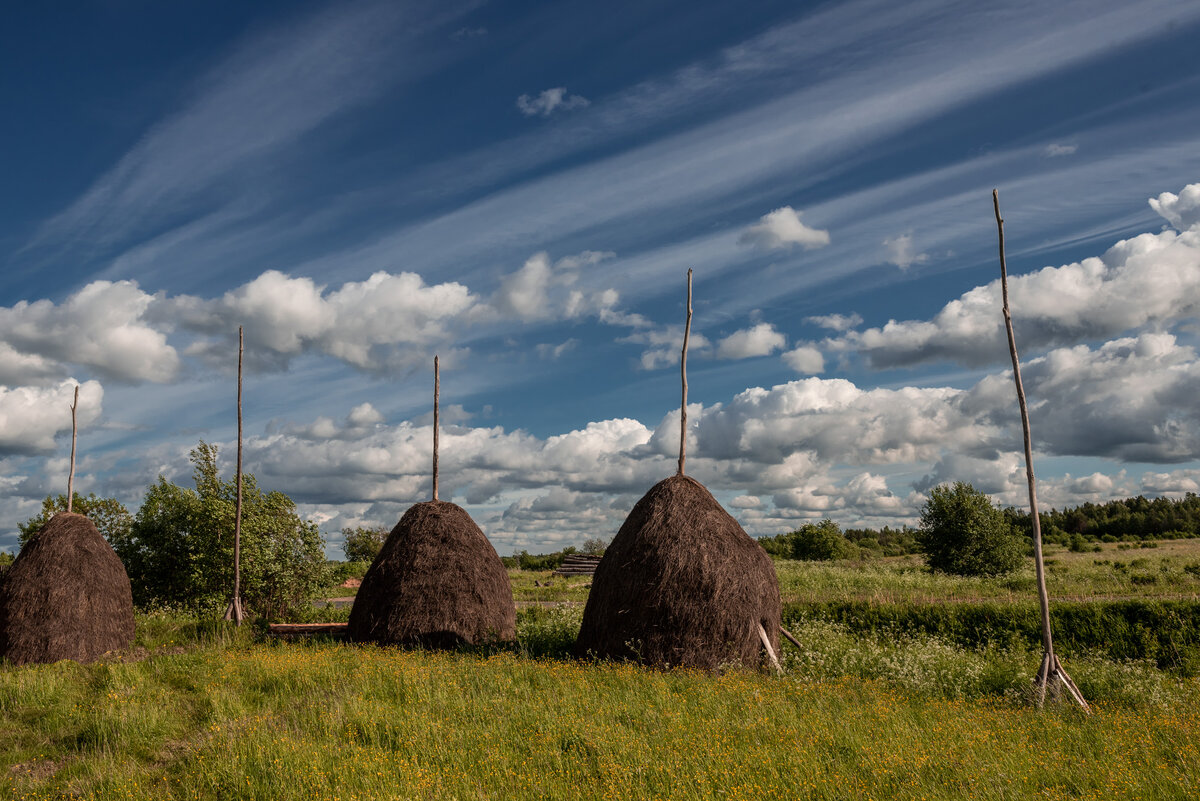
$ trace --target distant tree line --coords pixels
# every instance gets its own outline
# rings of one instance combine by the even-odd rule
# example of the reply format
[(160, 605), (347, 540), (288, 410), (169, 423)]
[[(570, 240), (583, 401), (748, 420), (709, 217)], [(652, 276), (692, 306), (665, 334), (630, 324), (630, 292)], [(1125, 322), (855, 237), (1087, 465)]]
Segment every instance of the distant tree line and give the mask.
[[(1180, 539), (1200, 536), (1200, 495), (1190, 492), (1178, 500), (1162, 497), (1151, 500), (1141, 496), (1099, 504), (1091, 503), (1040, 513), (1043, 540), (1069, 546), (1077, 537), (1087, 542), (1152, 539)], [(1009, 508), (1004, 511), (1013, 524), (1027, 536), (1031, 536), (1031, 520), (1028, 512)]]

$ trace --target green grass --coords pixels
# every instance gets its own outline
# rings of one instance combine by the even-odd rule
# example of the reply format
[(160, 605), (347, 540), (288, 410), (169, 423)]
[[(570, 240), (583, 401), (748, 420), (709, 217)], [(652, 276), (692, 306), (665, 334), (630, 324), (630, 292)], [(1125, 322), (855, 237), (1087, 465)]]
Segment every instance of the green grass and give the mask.
[[(910, 556), (851, 561), (819, 562), (775, 561), (784, 602), (868, 601), (876, 603), (940, 603), (950, 601), (1023, 601), (1037, 598), (1032, 559), (1011, 576), (998, 578), (967, 578), (929, 572), (920, 557)], [(1200, 539), (1157, 542), (1153, 548), (1121, 548), (1122, 544), (1104, 544), (1099, 552), (1074, 553), (1054, 546), (1046, 550), (1047, 586), (1053, 600), (1096, 600), (1130, 598), (1166, 598), (1187, 597), (1200, 599)]]
[[(964, 579), (932, 574), (911, 558), (860, 563), (776, 563), (793, 630), (804, 648), (784, 644), (782, 678), (732, 666), (722, 676), (568, 660), (590, 581), (510, 570), (516, 599), (536, 602), (518, 610), (518, 644), (485, 652), (435, 653), (347, 645), (326, 639), (292, 644), (264, 640), (262, 628), (200, 622), (168, 613), (139, 616), (135, 647), (119, 658), (91, 665), (0, 666), (0, 798), (198, 799), (869, 798), (1179, 798), (1200, 798), (1200, 682), (1185, 670), (1160, 670), (1150, 659), (1118, 659), (1090, 646), (1064, 651), (1064, 662), (1096, 712), (1087, 718), (1067, 702), (1032, 709), (1030, 684), (1041, 654), (1025, 632), (1002, 637), (1035, 601), (1031, 571), (1008, 579)], [(1150, 602), (1200, 592), (1200, 542), (1176, 540), (1152, 549), (1050, 554), (1051, 594), (1101, 600), (1074, 603), (1081, 612), (1115, 610), (1130, 595)], [(349, 610), (313, 608), (312, 619), (345, 619)], [(975, 638), (981, 613), (1001, 634)], [(859, 611), (842, 621), (829, 612), (836, 607)]]
[[(175, 651), (173, 622), (152, 621), (142, 662), (0, 668), (0, 760), (15, 767), (0, 775), (0, 792), (15, 798), (211, 798), (215, 799), (530, 798), (1193, 798), (1200, 790), (1200, 686), (1140, 665), (1072, 663), (1075, 676), (1097, 704), (1090, 719), (1065, 704), (1034, 712), (1020, 695), (1037, 654), (1021, 652), (971, 652), (931, 640), (865, 641), (827, 623), (801, 629), (806, 651), (788, 651), (789, 675), (781, 678), (736, 669), (719, 676), (537, 658), (518, 652), (444, 654), (322, 643), (256, 644), (243, 631), (203, 630), (185, 651)], [(521, 637), (528, 644), (531, 627), (547, 642), (570, 641), (579, 610), (559, 608), (523, 616)]]

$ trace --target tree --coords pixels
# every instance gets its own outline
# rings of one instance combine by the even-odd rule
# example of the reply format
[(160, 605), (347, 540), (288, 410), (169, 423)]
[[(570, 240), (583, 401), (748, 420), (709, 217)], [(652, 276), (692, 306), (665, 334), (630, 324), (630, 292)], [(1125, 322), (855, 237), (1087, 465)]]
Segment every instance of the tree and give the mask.
[[(93, 493), (84, 498), (78, 493), (74, 493), (72, 509), (75, 513), (82, 514), (90, 518), (104, 538), (110, 542), (126, 536), (133, 519), (125, 506), (116, 499), (99, 497)], [(43, 500), (41, 513), (18, 526), (20, 533), (20, 542), (22, 546), (55, 514), (67, 510), (67, 499), (65, 494), (49, 495)]]
[(1014, 531), (1001, 510), (995, 506), (987, 495), (977, 490), (970, 483), (956, 482), (952, 485), (940, 485), (933, 488), (922, 510), (918, 539), (932, 569), (959, 575), (1002, 575), (1012, 572), (1020, 565), (1024, 549), (1020, 536)]
[(351, 562), (363, 562), (372, 563), (379, 552), (389, 533), (386, 529), (379, 527), (371, 528), (358, 527), (354, 528), (344, 528), (342, 532), (344, 539), (344, 550), (346, 561)]
[[(232, 558), (237, 482), (221, 480), (217, 467), (217, 448), (202, 441), (191, 453), (195, 490), (178, 486), (161, 477), (148, 489), (144, 501), (126, 535), (111, 542), (129, 572), (135, 603), (139, 605), (168, 604), (188, 606), (201, 615), (219, 615), (227, 602), (233, 577)], [(317, 526), (298, 517), (293, 501), (283, 493), (260, 491), (253, 475), (243, 475), (242, 555), (242, 596), (249, 610), (272, 619), (309, 604), (327, 577), (322, 542)]]
[(580, 552), (587, 555), (602, 556), (605, 552), (612, 539), (597, 536), (585, 539)]
[(836, 523), (829, 519), (825, 519), (816, 524), (806, 524), (791, 534), (791, 559), (819, 561), (847, 558), (855, 548), (842, 534)]

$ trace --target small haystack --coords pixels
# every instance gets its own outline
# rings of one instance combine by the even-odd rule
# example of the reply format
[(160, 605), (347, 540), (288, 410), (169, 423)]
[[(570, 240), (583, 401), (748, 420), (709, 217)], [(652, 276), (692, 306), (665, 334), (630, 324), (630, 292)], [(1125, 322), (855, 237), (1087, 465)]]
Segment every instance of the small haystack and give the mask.
[(508, 575), (494, 548), (467, 512), (456, 504), (440, 501), (417, 503), (406, 512), (391, 533), (363, 579), (351, 611), (348, 630), (351, 641), (373, 641), (382, 644), (417, 644), (427, 647), (444, 648), (515, 639), (515, 607)]
[(56, 513), (26, 544), (0, 583), (0, 655), (15, 664), (50, 663), (65, 659), (89, 663), (109, 651), (128, 648), (134, 637), (134, 619), (130, 580), (118, 556), (87, 517), (81, 514)]
[(392, 531), (362, 580), (349, 617), (348, 634), (352, 641), (371, 641), (383, 644), (416, 644), (437, 649), (515, 640), (515, 606), (507, 572), (493, 546), (467, 512), (457, 505), (438, 500), (438, 415), (440, 380), (435, 356), (432, 500), (412, 505)]
[(699, 482), (685, 475), (687, 387), (686, 360), (691, 318), (691, 273), (689, 269), (687, 317), (681, 361), (682, 398), (679, 473), (658, 483), (637, 503), (608, 548), (595, 573), (575, 648), (576, 656), (635, 660), (655, 667), (684, 667), (711, 670), (730, 664), (758, 666), (765, 654), (777, 666), (782, 609), (777, 576), (769, 556)]

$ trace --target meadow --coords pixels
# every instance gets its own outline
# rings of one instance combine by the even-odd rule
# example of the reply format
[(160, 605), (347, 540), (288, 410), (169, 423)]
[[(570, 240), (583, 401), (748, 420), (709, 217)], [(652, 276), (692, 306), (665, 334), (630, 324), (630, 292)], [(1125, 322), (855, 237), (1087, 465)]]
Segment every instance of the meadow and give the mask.
[[(15, 798), (193, 799), (556, 798), (1079, 798), (1194, 798), (1200, 795), (1200, 681), (1186, 671), (1081, 648), (1064, 652), (1064, 661), (1094, 708), (1090, 717), (1066, 703), (1033, 709), (1029, 692), (1041, 652), (1022, 637), (994, 637), (968, 644), (949, 636), (893, 627), (870, 631), (824, 616), (797, 612), (846, 601), (904, 610), (1026, 603), (1025, 579), (962, 579), (930, 574), (910, 559), (898, 558), (862, 562), (778, 564), (789, 624), (804, 648), (784, 645), (782, 677), (732, 665), (719, 675), (571, 661), (567, 656), (579, 624), (587, 580), (514, 573), (514, 593), (528, 603), (519, 612), (517, 645), (454, 654), (354, 646), (329, 640), (287, 643), (268, 639), (261, 628), (204, 623), (166, 612), (139, 616), (136, 647), (126, 655), (97, 663), (0, 668), (0, 779), (0, 795)], [(1135, 596), (1150, 601), (1195, 597), (1194, 574), (1184, 569), (1200, 554), (1194, 541), (1174, 541), (1156, 548), (1052, 553), (1051, 593), (1067, 588), (1093, 605)], [(1133, 582), (1138, 575), (1162, 576), (1154, 582)]]

